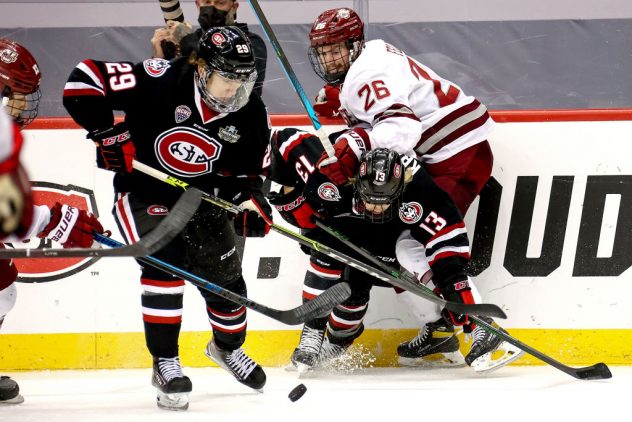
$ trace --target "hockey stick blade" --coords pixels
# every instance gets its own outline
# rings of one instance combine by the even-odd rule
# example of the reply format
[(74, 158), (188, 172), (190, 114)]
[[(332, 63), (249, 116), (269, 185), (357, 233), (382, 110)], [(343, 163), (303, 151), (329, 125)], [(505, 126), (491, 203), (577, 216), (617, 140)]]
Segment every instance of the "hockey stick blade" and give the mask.
[(499, 337), (503, 340), (513, 345), (557, 369), (577, 379), (584, 380), (608, 379), (612, 377), (610, 370), (604, 363), (600, 363), (587, 367), (574, 368), (566, 365), (531, 347), (513, 337), (507, 333), (500, 330), (490, 324), (475, 316), (469, 315), (473, 322)]
[[(47, 249), (0, 249), (0, 259), (23, 258), (54, 258), (77, 257), (137, 257), (149, 255), (161, 249), (173, 239), (184, 227), (196, 211), (201, 201), (202, 194), (198, 189), (192, 188), (184, 192), (168, 214), (155, 229), (141, 238), (138, 242), (123, 246), (119, 243), (111, 249), (89, 248)], [(112, 247), (107, 241), (108, 237), (97, 235), (102, 237), (102, 243)]]
[[(348, 283), (340, 283), (328, 289), (312, 301), (289, 310), (277, 310), (261, 304), (224, 288), (207, 280), (152, 256), (137, 258), (140, 262), (186, 280), (195, 285), (225, 299), (289, 325), (297, 325), (321, 315), (329, 313), (335, 306), (348, 298), (351, 293)], [(101, 235), (95, 235), (96, 240), (110, 246), (116, 247), (123, 244), (115, 240)]]

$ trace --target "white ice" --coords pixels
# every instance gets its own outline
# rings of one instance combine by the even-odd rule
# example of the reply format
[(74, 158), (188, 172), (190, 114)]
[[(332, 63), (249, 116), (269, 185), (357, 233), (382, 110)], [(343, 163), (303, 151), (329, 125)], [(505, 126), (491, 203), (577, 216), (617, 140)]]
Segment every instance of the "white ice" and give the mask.
[[(0, 421), (15, 422), (151, 422), (202, 421), (207, 422), (278, 421), (304, 422), (309, 421), (336, 422), (340, 421), (431, 422), (465, 421), (470, 422), (515, 421), (589, 421), (602, 422), (604, 418), (631, 421), (632, 367), (611, 367), (613, 378), (609, 380), (591, 381), (577, 380), (549, 366), (511, 366), (485, 376), (476, 375), (470, 368), (431, 370), (400, 368), (372, 368), (350, 372), (319, 372), (298, 378), (297, 373), (277, 368), (265, 368), (268, 380), (263, 393), (253, 391), (235, 381), (228, 373), (216, 368), (185, 368), (185, 372), (193, 381), (189, 411), (174, 412), (157, 409), (155, 402), (155, 391), (150, 384), (151, 369), (123, 370), (18, 372), (9, 374), (19, 382), (25, 401), (22, 405), (0, 406)], [(288, 392), (301, 382), (308, 388), (306, 394), (296, 402), (288, 400)]]

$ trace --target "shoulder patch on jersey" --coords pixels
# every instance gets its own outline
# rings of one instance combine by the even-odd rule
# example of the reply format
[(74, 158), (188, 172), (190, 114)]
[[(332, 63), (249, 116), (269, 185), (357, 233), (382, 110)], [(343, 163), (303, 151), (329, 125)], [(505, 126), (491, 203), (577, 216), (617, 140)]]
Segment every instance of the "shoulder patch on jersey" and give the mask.
[(163, 59), (155, 58), (151, 58), (153, 59), (148, 59), (143, 62), (143, 66), (147, 74), (152, 77), (159, 77), (163, 75), (170, 66), (169, 61)]
[(414, 224), (421, 220), (423, 213), (423, 209), (421, 205), (417, 202), (411, 202), (407, 203), (403, 203), (399, 210), (399, 216), (402, 221), (407, 224)]
[(179, 105), (175, 110), (175, 122), (179, 124), (180, 123), (184, 122), (186, 120), (191, 116), (192, 112), (190, 108), (188, 106), (184, 105)]
[(341, 197), (337, 186), (331, 182), (322, 183), (318, 188), (317, 192), (319, 197), (324, 200), (333, 202), (340, 201)]

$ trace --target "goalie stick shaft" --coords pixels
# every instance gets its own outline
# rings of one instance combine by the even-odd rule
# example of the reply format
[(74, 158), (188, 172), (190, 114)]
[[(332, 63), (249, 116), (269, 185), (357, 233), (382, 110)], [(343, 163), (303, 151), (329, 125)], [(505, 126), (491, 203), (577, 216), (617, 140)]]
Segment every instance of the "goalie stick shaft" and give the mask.
[(184, 16), (179, 0), (159, 0), (160, 5), (163, 16), (165, 23), (171, 20), (173, 21), (184, 22)]
[[(572, 376), (578, 379), (586, 380), (601, 379), (607, 379), (612, 377), (610, 370), (604, 363), (600, 363), (587, 367), (575, 368), (567, 366), (539, 351), (518, 340), (507, 333), (496, 328), (482, 319), (474, 315), (469, 315), (469, 318), (478, 325), (509, 343), (526, 352), (555, 368)], [(432, 294), (432, 290), (416, 282), (411, 274), (407, 272), (398, 272), (383, 262), (378, 259), (365, 249), (352, 243), (345, 235), (340, 232), (325, 225), (325, 224), (317, 220), (316, 225), (330, 234), (383, 270), (392, 274), (397, 273), (399, 278), (408, 283), (416, 285)]]
[[(140, 262), (189, 281), (195, 285), (232, 302), (246, 307), (288, 325), (298, 325), (322, 315), (330, 312), (334, 307), (348, 298), (351, 293), (348, 283), (340, 283), (331, 287), (311, 301), (290, 310), (277, 310), (261, 304), (231, 291), (191, 273), (152, 256), (142, 258), (137, 258)], [(94, 238), (99, 242), (112, 247), (120, 247), (122, 243), (97, 233)]]
[[(498, 306), (491, 304), (474, 304), (470, 305), (446, 301), (434, 295), (429, 295), (423, 290), (404, 282), (395, 276), (398, 272), (391, 274), (367, 265), (361, 261), (347, 255), (277, 224), (272, 224), (270, 229), (315, 250), (325, 254), (343, 263), (366, 273), (378, 279), (416, 294), (443, 306), (454, 312), (462, 314), (476, 314), (502, 318), (506, 318), (505, 314)], [(173, 186), (186, 190), (190, 188), (187, 183), (144, 164), (134, 160), (133, 165), (135, 169), (165, 182)], [(202, 191), (202, 199), (228, 211), (235, 213), (241, 212), (241, 208), (236, 205)]]
[(268, 40), (274, 49), (281, 66), (289, 80), (300, 101), (307, 113), (321, 143), (329, 158), (323, 161), (322, 165), (330, 164), (337, 161), (334, 149), (315, 112), (287, 58), (267, 19), (260, 6), (258, 0), (249, 0), (252, 8), (259, 21)]
[(173, 239), (184, 227), (196, 211), (201, 201), (201, 192), (197, 189), (193, 188), (184, 193), (172, 208), (169, 213), (154, 230), (144, 236), (136, 243), (111, 249), (88, 248), (48, 249), (0, 249), (0, 259), (25, 258), (54, 258), (77, 257), (93, 257), (97, 258), (108, 257), (135, 257), (149, 255), (161, 249)]

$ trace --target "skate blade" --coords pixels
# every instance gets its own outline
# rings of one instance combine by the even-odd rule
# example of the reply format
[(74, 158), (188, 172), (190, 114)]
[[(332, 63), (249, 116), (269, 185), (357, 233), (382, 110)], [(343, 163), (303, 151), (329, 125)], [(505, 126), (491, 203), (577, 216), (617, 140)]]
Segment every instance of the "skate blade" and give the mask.
[(398, 360), (400, 366), (413, 367), (418, 367), (431, 369), (436, 368), (457, 368), (467, 366), (463, 356), (459, 350), (458, 352), (438, 353), (429, 355), (418, 358), (413, 358), (399, 357)]
[(157, 406), (162, 409), (166, 410), (175, 411), (184, 411), (188, 409), (189, 405), (189, 393), (174, 393), (168, 394), (158, 391), (157, 396)]
[(6, 406), (20, 404), (24, 402), (24, 398), (19, 393), (17, 396), (11, 399), (5, 400), (1, 400), (0, 402), (0, 406)]
[(497, 370), (520, 358), (525, 352), (509, 343), (502, 341), (495, 351), (483, 355), (473, 361), (471, 366), (476, 373), (486, 374)]

